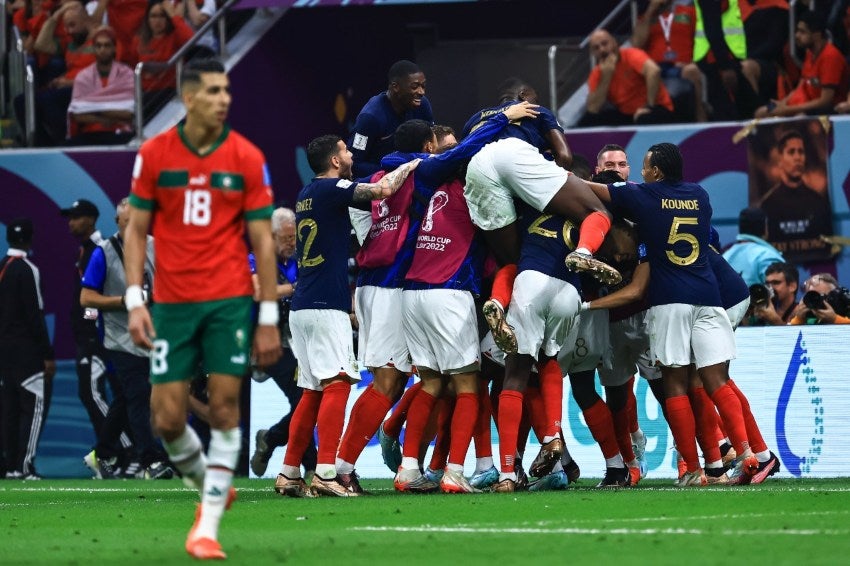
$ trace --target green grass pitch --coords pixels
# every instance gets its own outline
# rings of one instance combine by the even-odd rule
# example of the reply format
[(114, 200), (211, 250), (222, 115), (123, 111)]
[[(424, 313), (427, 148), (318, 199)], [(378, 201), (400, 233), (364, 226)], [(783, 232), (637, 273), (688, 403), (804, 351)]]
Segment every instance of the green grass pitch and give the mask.
[[(269, 480), (237, 479), (238, 500), (224, 518), (219, 537), (232, 564), (365, 565), (588, 564), (744, 564), (847, 564), (850, 558), (850, 479), (818, 480), (768, 480), (763, 486), (674, 489), (668, 480), (646, 480), (637, 488), (612, 491), (592, 490), (595, 480), (586, 479), (564, 492), (460, 495), (401, 495), (393, 492), (390, 480), (363, 481), (372, 497), (295, 499), (278, 497)], [(178, 564), (192, 561), (182, 549), (198, 496), (177, 481), (140, 481), (49, 480), (26, 482), (8, 480), (0, 483), (0, 564)]]

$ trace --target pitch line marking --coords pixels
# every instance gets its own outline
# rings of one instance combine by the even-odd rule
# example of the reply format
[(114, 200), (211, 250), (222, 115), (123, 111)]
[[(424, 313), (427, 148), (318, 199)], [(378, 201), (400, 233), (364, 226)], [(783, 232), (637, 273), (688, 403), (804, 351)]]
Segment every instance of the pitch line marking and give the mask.
[(457, 534), (461, 533), (478, 534), (538, 534), (609, 535), (712, 535), (719, 534), (729, 536), (753, 535), (814, 536), (830, 535), (835, 536), (848, 536), (849, 530), (795, 529), (737, 530), (728, 529), (720, 531), (707, 531), (700, 529), (685, 529), (677, 528), (655, 529), (637, 529), (617, 528), (609, 529), (587, 528), (555, 528), (551, 529), (527, 528), (437, 527), (439, 526), (426, 526), (406, 527), (379, 526), (351, 527), (347, 530), (377, 532), (446, 533)]

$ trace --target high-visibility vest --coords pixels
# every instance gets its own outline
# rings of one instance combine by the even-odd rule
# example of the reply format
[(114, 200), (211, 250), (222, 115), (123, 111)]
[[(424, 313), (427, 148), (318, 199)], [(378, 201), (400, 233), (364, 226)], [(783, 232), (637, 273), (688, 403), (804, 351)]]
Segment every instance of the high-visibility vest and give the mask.
[[(745, 59), (747, 54), (746, 40), (741, 12), (737, 0), (728, 0), (728, 7), (722, 14), (721, 20), (724, 37), (730, 52), (739, 60)], [(698, 0), (694, 0), (694, 4), (696, 11), (696, 25), (693, 61), (698, 62), (705, 58), (710, 49), (710, 44), (705, 34), (703, 18)]]

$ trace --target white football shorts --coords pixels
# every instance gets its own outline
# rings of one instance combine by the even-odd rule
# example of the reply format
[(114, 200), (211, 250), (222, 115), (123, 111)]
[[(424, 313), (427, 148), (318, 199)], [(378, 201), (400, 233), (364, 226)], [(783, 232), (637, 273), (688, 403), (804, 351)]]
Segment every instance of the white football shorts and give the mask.
[(478, 330), (474, 300), (470, 292), (452, 289), (429, 289), (427, 290), (404, 290), (403, 295), (403, 334), (407, 342), (413, 364), (446, 374), (460, 373), (458, 370), (475, 371), (479, 370), (480, 360)]
[(352, 383), (361, 380), (354, 354), (351, 322), (348, 314), (342, 311), (333, 309), (304, 309), (291, 312), (289, 320), (292, 333), (292, 350), (299, 363), (298, 386), (307, 389), (323, 391), (321, 382), (335, 377), (344, 373)]
[(733, 330), (726, 311), (721, 307), (713, 307), (676, 303), (654, 306), (649, 309), (648, 320), (650, 339), (651, 358), (663, 366), (672, 367), (683, 367), (695, 362), (697, 369), (728, 361), (735, 358), (736, 352)]

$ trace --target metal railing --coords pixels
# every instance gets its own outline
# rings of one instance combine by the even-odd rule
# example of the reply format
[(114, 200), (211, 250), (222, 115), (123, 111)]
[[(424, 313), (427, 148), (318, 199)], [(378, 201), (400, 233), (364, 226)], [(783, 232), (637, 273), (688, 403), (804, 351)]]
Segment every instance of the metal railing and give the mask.
[(637, 13), (638, 9), (636, 0), (621, 0), (617, 6), (611, 10), (609, 14), (576, 46), (568, 46), (563, 43), (559, 44), (554, 44), (549, 47), (547, 52), (548, 62), (549, 89), (550, 109), (556, 113), (558, 108), (557, 85), (557, 75), (556, 66), (557, 52), (561, 49), (585, 49), (589, 43), (589, 39), (593, 32), (605, 27), (618, 17), (626, 6), (630, 6), (632, 23), (633, 29), (638, 17)]
[(240, 0), (227, 0), (196, 32), (194, 36), (185, 44), (166, 62), (139, 62), (135, 67), (134, 85), (135, 111), (134, 119), (136, 135), (132, 143), (139, 144), (144, 140), (144, 125), (143, 104), (142, 73), (147, 70), (160, 74), (174, 67), (177, 78), (177, 94), (180, 94), (180, 77), (184, 55), (200, 41), (201, 37), (216, 24), (218, 26), (219, 46), (219, 54), (222, 59), (226, 59), (227, 55), (224, 15), (228, 9)]

